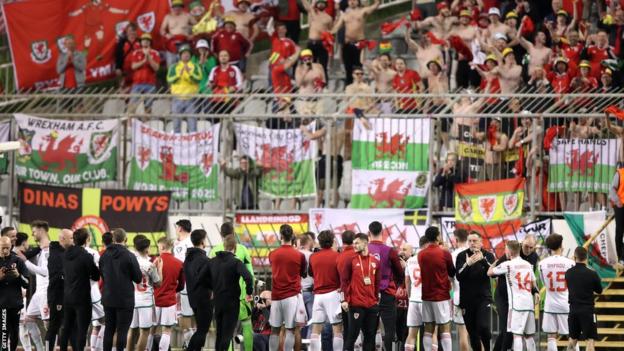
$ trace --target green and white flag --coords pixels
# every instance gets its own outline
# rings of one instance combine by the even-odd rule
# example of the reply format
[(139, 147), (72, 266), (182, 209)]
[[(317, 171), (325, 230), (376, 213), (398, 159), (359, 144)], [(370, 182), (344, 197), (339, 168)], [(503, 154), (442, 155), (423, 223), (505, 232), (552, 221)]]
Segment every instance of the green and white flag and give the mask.
[[(8, 142), (10, 137), (10, 128), (11, 126), (10, 121), (0, 122), (0, 143), (4, 142)], [(0, 152), (0, 174), (6, 174), (8, 169), (8, 152)]]
[(168, 133), (154, 129), (134, 118), (132, 126), (133, 156), (131, 163), (128, 187), (133, 190), (140, 190), (161, 191), (168, 190), (172, 192), (172, 198), (180, 200), (212, 201), (217, 199), (219, 181), (218, 146), (220, 124), (215, 124), (205, 131), (189, 133)]
[(366, 129), (360, 121), (356, 121), (354, 125), (352, 153), (352, 189), (351, 208), (419, 208), (424, 206), (429, 180), (429, 149), (431, 120), (427, 118), (417, 119), (379, 119), (368, 119), (372, 129)]
[(581, 192), (586, 191), (593, 192), (608, 193), (616, 167), (620, 146), (620, 141), (616, 139), (554, 139), (550, 151), (548, 186), (548, 192)]
[[(261, 167), (264, 171), (259, 183), (259, 191), (271, 197), (280, 198), (291, 198), (316, 196), (315, 163), (314, 159), (317, 153), (317, 142), (313, 140), (307, 140), (300, 129), (289, 129), (275, 130), (236, 123), (235, 128), (237, 143), (237, 149), (240, 154), (250, 156), (255, 162), (257, 167)], [(316, 123), (311, 123), (308, 127), (313, 132)]]
[(18, 127), (18, 138), (22, 145), (16, 156), (15, 172), (20, 180), (32, 181), (54, 185), (69, 185), (111, 180), (116, 180), (119, 121), (115, 119), (101, 120), (72, 120), (50, 119), (41, 118), (24, 114), (14, 114)]
[[(588, 249), (589, 266), (595, 270), (602, 278), (610, 278), (616, 275), (613, 265), (617, 262), (617, 255), (615, 247), (615, 239), (614, 220), (611, 225), (601, 232)], [(564, 218), (570, 229), (575, 239), (578, 246), (582, 246), (593, 234), (597, 232), (607, 219), (606, 211), (596, 211), (594, 212), (564, 212)]]

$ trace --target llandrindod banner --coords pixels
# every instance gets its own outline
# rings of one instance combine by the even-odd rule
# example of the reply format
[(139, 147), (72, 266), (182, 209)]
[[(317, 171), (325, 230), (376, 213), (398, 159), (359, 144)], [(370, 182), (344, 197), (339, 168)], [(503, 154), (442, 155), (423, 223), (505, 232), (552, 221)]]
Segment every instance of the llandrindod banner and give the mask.
[[(300, 129), (291, 129), (275, 130), (236, 123), (235, 128), (238, 153), (252, 157), (257, 166), (263, 168), (263, 175), (260, 180), (259, 191), (271, 197), (280, 198), (295, 198), (316, 196), (315, 165), (314, 159), (317, 153), (317, 142), (306, 139)], [(307, 127), (312, 131), (316, 128), (314, 122)]]
[(270, 251), (280, 246), (279, 229), (282, 224), (287, 224), (291, 225), (295, 234), (298, 235), (308, 231), (308, 214), (243, 214), (239, 213), (235, 215), (235, 232), (239, 238), (239, 242), (244, 245), (249, 249), (252, 260), (253, 266), (270, 266), (268, 258)]
[(14, 114), (18, 127), (18, 138), (22, 145), (16, 156), (15, 172), (20, 180), (32, 181), (54, 185), (69, 185), (89, 183), (116, 179), (118, 134), (118, 120), (71, 120), (49, 119), (40, 118), (23, 114)]
[(463, 184), (455, 184), (455, 211), (456, 227), (479, 232), (487, 239), (503, 238), (514, 235), (522, 226), (522, 218), (525, 195), (524, 188), (525, 178), (513, 178), (502, 180)]
[(19, 217), (19, 230), (31, 234), (30, 223), (35, 220), (44, 220), (48, 222), (51, 228), (51, 240), (58, 240), (58, 234), (61, 229), (65, 228), (73, 230), (80, 228), (88, 228), (92, 235), (92, 245), (101, 246), (101, 234), (114, 228), (124, 228), (129, 234), (128, 240), (129, 244), (137, 233), (145, 235), (151, 240), (154, 249), (158, 239), (166, 234), (168, 213), (170, 201), (170, 192), (159, 192), (116, 190), (108, 190), (93, 188), (69, 188), (19, 183), (20, 212)]
[(404, 243), (408, 243), (418, 248), (420, 237), (424, 234), (428, 224), (428, 211), (425, 209), (411, 210), (399, 209), (339, 209), (317, 208), (309, 210), (310, 230), (317, 232), (324, 230), (332, 230), (337, 236), (338, 243), (340, 241), (340, 234), (347, 230), (367, 233), (369, 224), (373, 221), (379, 221), (383, 227), (383, 241), (387, 244), (398, 248)]
[[(615, 277), (616, 273), (612, 265), (617, 262), (617, 254), (615, 248), (615, 237), (614, 233), (604, 229), (597, 237), (589, 249), (589, 265), (603, 278), (608, 278)], [(607, 220), (606, 211), (596, 211), (594, 212), (564, 212), (564, 218), (576, 240), (577, 244), (581, 247), (603, 224)]]
[(218, 195), (219, 167), (218, 158), (219, 136), (220, 124), (215, 124), (207, 131), (181, 134), (167, 133), (154, 129), (135, 119), (132, 124), (133, 132), (133, 155), (131, 163), (128, 188), (135, 190), (170, 190), (174, 199), (185, 200), (209, 201), (217, 199)]
[(372, 129), (367, 129), (360, 121), (356, 121), (354, 125), (352, 152), (352, 195), (350, 207), (355, 208), (421, 208), (424, 204), (428, 185), (430, 125), (431, 119), (374, 119), (368, 119)]
[(161, 23), (170, 9), (169, 0), (62, 0), (31, 0), (26, 1), (3, 2), (3, 10), (15, 74), (15, 81), (18, 89), (34, 88), (39, 89), (54, 88), (59, 86), (59, 75), (56, 70), (56, 65), (61, 53), (66, 52), (65, 37), (74, 36), (77, 50), (86, 52), (87, 57), (86, 76), (87, 84), (115, 77), (114, 59), (117, 35), (121, 33), (129, 21), (136, 22), (139, 34), (150, 33), (153, 37), (153, 43), (158, 48), (162, 48), (165, 43), (160, 36), (159, 31)]
[(612, 178), (615, 172), (620, 148), (620, 141), (616, 139), (555, 139), (550, 150), (548, 192), (582, 192), (587, 191), (591, 192), (608, 193)]
[[(10, 128), (11, 126), (10, 121), (0, 122), (0, 142), (8, 142), (10, 138)], [(8, 167), (8, 153), (4, 152), (0, 152), (0, 174), (4, 174), (7, 173)]]

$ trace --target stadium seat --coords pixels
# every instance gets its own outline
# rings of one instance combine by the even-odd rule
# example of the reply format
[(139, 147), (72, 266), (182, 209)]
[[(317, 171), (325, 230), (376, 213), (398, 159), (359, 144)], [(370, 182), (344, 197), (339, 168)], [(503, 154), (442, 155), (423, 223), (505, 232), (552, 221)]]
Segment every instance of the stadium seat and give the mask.
[(107, 99), (104, 104), (102, 113), (105, 115), (112, 115), (121, 114), (125, 112), (126, 106), (125, 102), (123, 100), (119, 99)]

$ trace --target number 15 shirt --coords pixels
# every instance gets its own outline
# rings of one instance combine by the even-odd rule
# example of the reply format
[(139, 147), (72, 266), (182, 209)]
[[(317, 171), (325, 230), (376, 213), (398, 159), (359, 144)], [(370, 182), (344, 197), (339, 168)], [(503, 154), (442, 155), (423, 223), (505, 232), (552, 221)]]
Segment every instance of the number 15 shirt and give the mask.
[(535, 277), (532, 265), (518, 256), (511, 260), (503, 262), (499, 265), (493, 268), (494, 275), (506, 275), (507, 290), (510, 308), (516, 311), (534, 311), (534, 306), (532, 289), (535, 284)]
[(539, 270), (542, 282), (546, 288), (546, 293), (544, 305), (544, 312), (555, 314), (569, 314), (568, 289), (565, 277), (567, 270), (574, 266), (575, 262), (568, 258), (558, 255), (554, 255), (545, 259), (539, 263)]

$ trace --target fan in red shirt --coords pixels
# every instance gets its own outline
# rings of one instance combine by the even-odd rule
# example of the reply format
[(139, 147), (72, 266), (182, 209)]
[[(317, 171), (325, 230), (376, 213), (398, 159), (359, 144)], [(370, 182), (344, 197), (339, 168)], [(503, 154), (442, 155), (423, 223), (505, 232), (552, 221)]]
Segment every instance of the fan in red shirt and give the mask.
[(579, 34), (577, 30), (569, 30), (567, 36), (567, 43), (560, 42), (561, 53), (568, 61), (570, 68), (575, 72), (577, 65), (580, 61), (580, 57), (585, 47), (583, 42), (580, 42)]
[(613, 52), (613, 48), (609, 45), (607, 32), (601, 29), (594, 37), (594, 44), (587, 47), (586, 52), (587, 58), (591, 65), (591, 75), (599, 80), (601, 71), (601, 64), (604, 60), (617, 58), (616, 57)]
[[(417, 72), (407, 68), (405, 60), (399, 57), (395, 59), (394, 67), (396, 71), (396, 74), (393, 79), (392, 86), (396, 93), (404, 93), (406, 94), (417, 93), (425, 89), (421, 81), (421, 78)], [(401, 114), (406, 113), (414, 112), (418, 106), (418, 101), (413, 98), (400, 98), (396, 100), (397, 106), (397, 113)]]
[[(212, 88), (213, 94), (218, 94), (225, 95), (240, 92), (243, 88), (244, 81), (242, 73), (240, 69), (229, 62), (230, 60), (229, 54), (225, 49), (219, 52), (218, 61), (219, 59), (219, 65), (213, 68), (210, 73), (208, 79)], [(212, 113), (229, 113), (235, 106), (236, 101), (227, 97), (220, 96), (212, 98)]]
[(555, 59), (553, 71), (548, 73), (547, 78), (551, 84), (555, 93), (568, 93), (570, 89), (570, 85), (573, 78), (568, 66), (568, 63), (566, 59), (562, 57), (558, 57), (560, 58)]
[(297, 48), (297, 44), (291, 39), (287, 37), (287, 32), (286, 25), (280, 21), (275, 24), (275, 31), (272, 36), (271, 41), (271, 47), (272, 53), (278, 52), (281, 57), (290, 57), (296, 52)]
[[(156, 92), (156, 74), (160, 66), (160, 57), (159, 53), (151, 48), (152, 37), (149, 33), (145, 33), (140, 37), (141, 48), (133, 51), (131, 58), (131, 67), (133, 72), (132, 77), (132, 83), (131, 94), (150, 94)], [(145, 102), (145, 108), (149, 110), (151, 103), (151, 99), (147, 99)], [(136, 98), (133, 98), (132, 104), (134, 105), (138, 102)]]
[(213, 35), (212, 40), (212, 46), (213, 52), (220, 52), (224, 50), (228, 52), (230, 57), (230, 63), (235, 64), (244, 72), (247, 58), (250, 54), (252, 47), (250, 43), (240, 32), (236, 31), (236, 25), (233, 19), (229, 17), (224, 19), (224, 27)]
[(301, 290), (301, 278), (307, 277), (307, 266), (305, 256), (293, 246), (294, 232), (290, 225), (285, 224), (280, 227), (281, 246), (270, 253), (269, 258), (272, 274), (272, 303), (269, 320), (271, 327), (271, 335), (269, 339), (269, 350), (278, 350), (280, 329), (283, 325), (286, 330), (284, 345), (284, 351), (292, 351), (294, 347), (296, 327), (306, 324), (306, 313)]
[(288, 71), (297, 62), (300, 50), (299, 47), (291, 57), (282, 57), (280, 53), (274, 52), (269, 59), (271, 79), (274, 93), (278, 94), (281, 93), (292, 93), (293, 87), (291, 77)]
[(379, 311), (379, 297), (381, 278), (380, 262), (368, 252), (368, 235), (360, 233), (355, 236), (354, 245), (356, 256), (346, 264), (341, 273), (341, 285), (344, 296), (342, 308), (349, 313), (349, 327), (345, 350), (353, 350), (356, 339), (361, 331), (363, 335), (363, 341), (362, 345), (364, 351), (373, 351), (375, 347), (375, 335), (378, 327)]
[(425, 232), (425, 237), (427, 241), (427, 246), (418, 253), (418, 261), (421, 271), (422, 293), (422, 316), (425, 327), (425, 333), (423, 337), (423, 343), (426, 350), (430, 350), (432, 343), (432, 334), (437, 324), (440, 328), (442, 333), (440, 340), (444, 350), (452, 350), (452, 344), (450, 330), (450, 322), (451, 318), (450, 303), (450, 296), (451, 284), (450, 280), (455, 276), (455, 269), (451, 254), (445, 249), (441, 248), (438, 244), (440, 240), (440, 230), (436, 227), (429, 227)]
[(341, 313), (337, 313), (340, 309), (341, 298), (340, 289), (340, 278), (337, 264), (339, 253), (332, 249), (335, 239), (334, 235), (330, 230), (325, 230), (318, 234), (318, 240), (321, 250), (311, 255), (309, 261), (309, 273), (314, 279), (314, 299), (311, 318), (312, 326), (310, 337), (310, 351), (321, 351), (321, 345), (320, 334), (325, 323), (331, 323), (333, 331), (333, 350), (343, 350), (342, 316)]
[[(154, 288), (155, 316), (155, 321), (154, 325), (162, 327), (161, 334), (154, 333), (161, 336), (166, 335), (170, 338), (173, 325), (177, 324), (177, 314), (176, 305), (177, 303), (176, 294), (184, 289), (185, 279), (183, 269), (183, 263), (174, 257), (172, 253), (173, 243), (171, 239), (164, 237), (157, 240), (160, 256), (154, 262), (161, 278), (161, 285)], [(148, 341), (148, 349), (151, 349), (151, 338), (154, 337), (150, 334)]]

